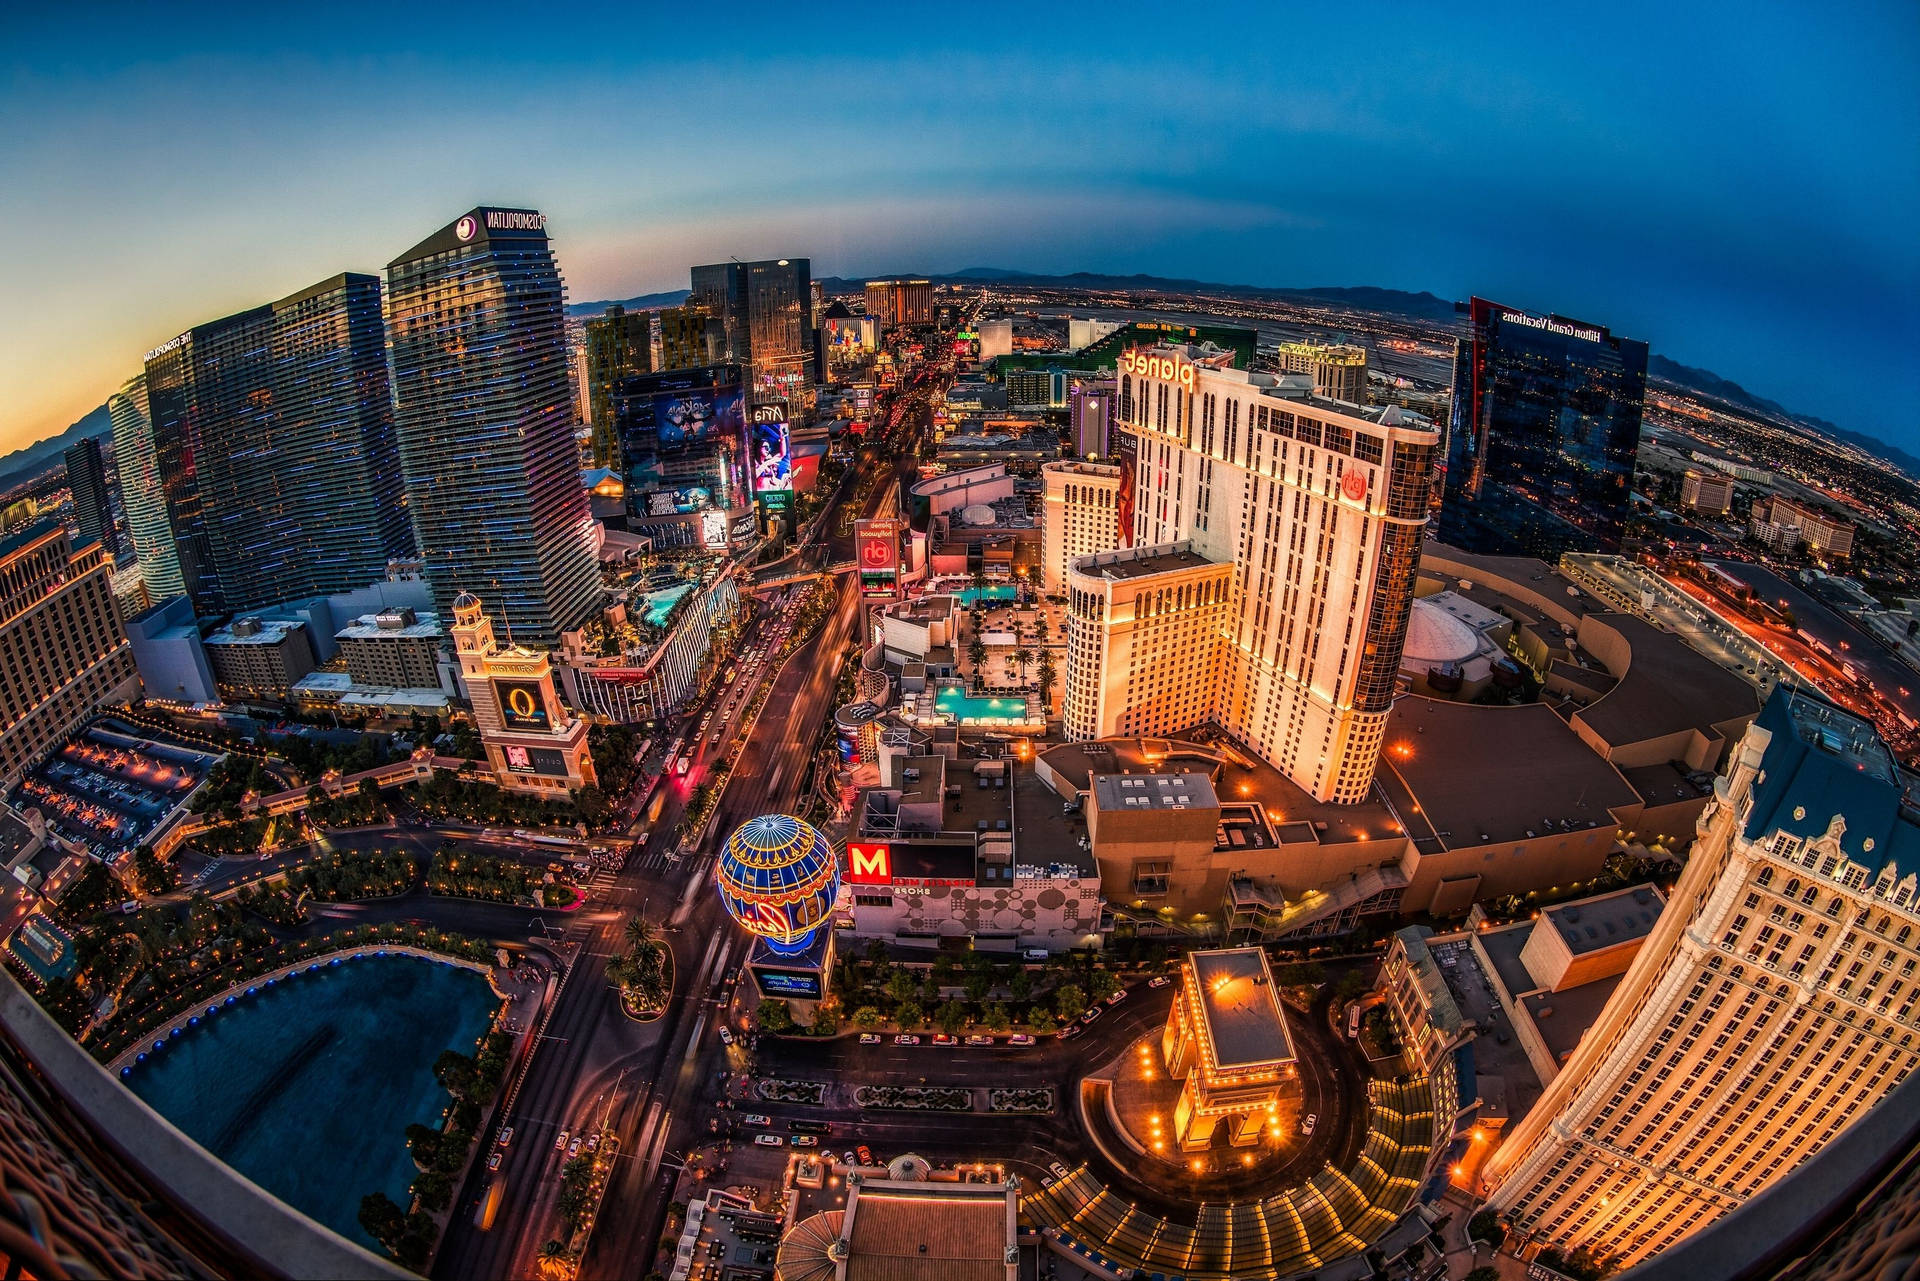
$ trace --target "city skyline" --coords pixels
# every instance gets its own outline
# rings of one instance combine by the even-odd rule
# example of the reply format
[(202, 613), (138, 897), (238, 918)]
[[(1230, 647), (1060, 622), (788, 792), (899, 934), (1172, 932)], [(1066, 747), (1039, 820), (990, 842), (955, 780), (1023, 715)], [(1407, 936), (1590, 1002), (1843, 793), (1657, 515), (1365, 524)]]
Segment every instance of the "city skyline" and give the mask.
[[(1773, 13), (1731, 24), (1626, 7), (1587, 30), (1543, 31), (1515, 17), (1479, 33), (1398, 24), (1403, 54), (1328, 39), (1362, 16), (1293, 17), (1267, 34), (1315, 51), (1290, 63), (1284, 91), (1255, 65), (1203, 54), (1209, 73), (1178, 82), (1128, 40), (1081, 40), (1082, 27), (1037, 28), (1038, 51), (995, 62), (952, 52), (949, 26), (914, 20), (813, 29), (770, 13), (757, 20), (762, 52), (723, 58), (700, 29), (663, 14), (586, 47), (516, 31), (513, 43), (440, 40), (444, 16), (360, 15), (320, 31), (288, 25), (121, 21), (92, 42), (84, 72), (65, 52), (80, 34), (53, 18), (22, 28), (5, 100), (25, 126), (0, 151), (38, 197), (7, 220), (40, 248), (17, 272), (24, 307), (0, 323), (0, 385), (15, 413), (0, 426), (0, 450), (54, 435), (104, 400), (149, 349), (207, 316), (241, 310), (343, 269), (371, 270), (445, 210), (486, 202), (547, 210), (573, 299), (615, 298), (684, 285), (688, 263), (810, 254), (818, 276), (956, 270), (982, 264), (1042, 272), (1137, 272), (1270, 286), (1376, 285), (1600, 318), (1677, 361), (1710, 368), (1788, 406), (1913, 449), (1920, 442), (1883, 407), (1915, 391), (1906, 305), (1920, 262), (1898, 223), (1916, 179), (1875, 159), (1920, 121), (1920, 100), (1899, 71), (1920, 44), (1914, 15), (1890, 8), (1815, 18)], [(606, 99), (643, 98), (655, 125), (627, 136), (590, 133), (573, 125)], [(812, 107), (803, 137), (768, 95), (728, 92), (773, 72)], [(1791, 49), (1792, 71), (1778, 82), (1823, 84), (1814, 101), (1765, 88), (1741, 69)], [(1142, 83), (1161, 84), (1155, 122), (1114, 127)], [(757, 148), (753, 178), (726, 179), (707, 156)], [(163, 167), (135, 123), (156, 118), (178, 126)], [(666, 88), (691, 70), (716, 90), (682, 106)], [(1840, 358), (1883, 367), (1873, 379), (1827, 379)], [(1637, 24), (1648, 38), (1607, 53), (1613, 28)], [(463, 127), (461, 104), (483, 103), (488, 129)], [(1703, 41), (1725, 51), (1713, 68), (1692, 65)]]

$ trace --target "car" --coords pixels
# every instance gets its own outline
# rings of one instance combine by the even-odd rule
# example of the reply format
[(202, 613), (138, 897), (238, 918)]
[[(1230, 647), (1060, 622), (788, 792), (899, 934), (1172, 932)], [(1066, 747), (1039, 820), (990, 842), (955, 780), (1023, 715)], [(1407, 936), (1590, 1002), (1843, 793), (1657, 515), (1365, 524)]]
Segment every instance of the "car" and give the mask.
[(1121, 988), (1106, 998), (1105, 1004), (1109, 1006), (1113, 1006), (1117, 1005), (1126, 999), (1128, 992), (1126, 988)]
[(1095, 1006), (1086, 1010), (1079, 1018), (1079, 1022), (1083, 1025), (1090, 1025), (1098, 1019), (1104, 1011), (1102, 1006)]
[(747, 1114), (743, 1119), (744, 1123), (751, 1126), (767, 1127), (772, 1125), (773, 1121), (769, 1116), (762, 1114)]
[(596, 1150), (601, 1135), (596, 1131), (588, 1137), (585, 1147), (586, 1152), (591, 1153)]
[(902, 1033), (894, 1036), (894, 1044), (901, 1046), (916, 1046), (921, 1043), (921, 1039), (918, 1035)]
[(1060, 1162), (1054, 1160), (1048, 1167), (1053, 1176), (1057, 1178), (1064, 1178), (1068, 1176), (1069, 1172), (1068, 1168)]
[(511, 1126), (505, 1126), (499, 1132), (497, 1139), (498, 1146), (505, 1147), (509, 1145), (515, 1132)]
[(879, 1044), (882, 1038), (878, 1034), (872, 1033), (861, 1033), (858, 1038), (858, 1043), (862, 1045), (872, 1045)]
[(502, 1162), (503, 1152), (496, 1151), (488, 1158), (487, 1167), (489, 1171), (498, 1171)]
[(1149, 980), (1148, 985), (1151, 988), (1161, 988), (1168, 985), (1171, 981), (1167, 976), (1156, 976)]
[(813, 1135), (805, 1134), (799, 1134), (791, 1137), (791, 1144), (795, 1147), (815, 1147), (819, 1145), (819, 1138)]
[(1300, 1129), (1303, 1136), (1309, 1136), (1313, 1134), (1317, 1124), (1317, 1114), (1309, 1113), (1302, 1119)]
[(785, 1137), (775, 1134), (762, 1133), (755, 1136), (753, 1141), (756, 1145), (772, 1147), (780, 1147), (785, 1145)]
[(735, 1045), (735, 1037), (730, 1028), (722, 1025), (719, 1029), (719, 1037), (723, 1044), (729, 1047)]
[(867, 1145), (862, 1144), (857, 1146), (856, 1151), (861, 1165), (870, 1166), (876, 1164), (872, 1151)]
[(932, 1045), (939, 1047), (949, 1047), (958, 1046), (960, 1042), (957, 1036), (946, 1034), (935, 1034), (932, 1039)]
[(1030, 1046), (1036, 1044), (1035, 1039), (1031, 1034), (1019, 1033), (1009, 1037), (1007, 1043), (1011, 1046)]
[(842, 1163), (846, 1166), (851, 1167), (857, 1164), (857, 1158), (855, 1152), (851, 1150), (847, 1150), (841, 1154), (842, 1158)]
[(1080, 1023), (1067, 1023), (1057, 1034), (1057, 1039), (1064, 1040), (1072, 1038), (1080, 1034), (1083, 1029)]
[(970, 1035), (965, 1038), (965, 1045), (972, 1047), (988, 1047), (994, 1045), (994, 1038), (989, 1035)]
[(555, 1145), (555, 1150), (560, 1151), (564, 1151), (567, 1147), (571, 1134), (570, 1130), (566, 1129), (562, 1129), (557, 1135)]

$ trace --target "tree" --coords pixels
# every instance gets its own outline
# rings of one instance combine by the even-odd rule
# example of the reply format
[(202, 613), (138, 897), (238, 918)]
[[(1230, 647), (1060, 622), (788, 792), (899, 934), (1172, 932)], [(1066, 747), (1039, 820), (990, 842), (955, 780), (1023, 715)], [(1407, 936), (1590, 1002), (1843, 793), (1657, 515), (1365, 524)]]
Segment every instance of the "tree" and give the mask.
[(853, 1012), (851, 1019), (855, 1026), (863, 1030), (869, 1030), (879, 1027), (884, 1021), (882, 1014), (877, 1008), (871, 1005), (862, 1005)]
[(794, 1026), (790, 1011), (785, 1001), (777, 998), (763, 998), (757, 1008), (756, 1017), (761, 1027), (771, 1032), (778, 1033), (788, 1031)]
[(406, 1228), (406, 1217), (402, 1208), (383, 1192), (376, 1192), (363, 1197), (357, 1216), (358, 1221), (371, 1237), (392, 1251)]
[(625, 926), (624, 937), (630, 950), (642, 948), (653, 944), (655, 940), (655, 925), (643, 916), (636, 915)]
[(903, 1029), (917, 1027), (925, 1021), (925, 1013), (923, 1007), (916, 1001), (906, 1001), (899, 1005), (895, 1012), (896, 1021)]
[(1045, 1007), (1036, 1005), (1029, 1013), (1028, 1021), (1035, 1033), (1051, 1033), (1058, 1026), (1058, 1022), (1052, 1012)]
[(829, 1036), (837, 1034), (840, 1029), (839, 1009), (835, 1002), (829, 1000), (820, 1002), (815, 1008), (809, 1022), (809, 1030), (816, 1036)]
[(1062, 1020), (1067, 1021), (1075, 1019), (1085, 1011), (1087, 1004), (1085, 992), (1076, 984), (1066, 984), (1057, 989), (1054, 995), (1054, 1007)]
[(1010, 1020), (1005, 1006), (997, 1002), (988, 1006), (983, 1017), (983, 1025), (990, 1033), (1004, 1033), (1010, 1028)]
[(985, 674), (985, 666), (988, 654), (987, 647), (976, 635), (968, 647), (968, 658), (973, 670), (977, 686), (983, 682)]
[(146, 894), (155, 896), (171, 892), (177, 885), (177, 877), (172, 866), (159, 858), (149, 845), (141, 844), (134, 850), (133, 871), (138, 885)]
[(466, 1101), (472, 1097), (476, 1083), (475, 1065), (473, 1058), (452, 1049), (442, 1052), (433, 1065), (434, 1076), (455, 1099)]
[(1011, 994), (1015, 1000), (1024, 1001), (1032, 995), (1033, 979), (1025, 968), (1021, 967), (1014, 972), (1008, 984)]
[(416, 1177), (412, 1186), (413, 1195), (429, 1210), (437, 1212), (446, 1208), (452, 1197), (452, 1182), (449, 1175), (437, 1170), (429, 1170)]
[(1501, 1274), (1497, 1268), (1489, 1265), (1483, 1265), (1473, 1269), (1465, 1276), (1464, 1281), (1500, 1281)]
[(965, 1007), (959, 1001), (949, 1000), (940, 1005), (936, 1015), (937, 1022), (942, 1031), (949, 1035), (956, 1035), (967, 1025), (968, 1019)]
[(1029, 664), (1033, 662), (1035, 656), (1032, 650), (1022, 643), (1014, 652), (1012, 656), (1019, 669), (1021, 681), (1024, 686), (1026, 678), (1026, 670)]
[(1117, 977), (1110, 971), (1103, 969), (1097, 969), (1090, 974), (1088, 987), (1092, 1000), (1102, 1000), (1120, 990), (1121, 985)]
[(887, 994), (896, 1002), (904, 1002), (910, 1000), (918, 989), (918, 983), (912, 974), (907, 971), (897, 969), (887, 978), (886, 987)]
[(1284, 986), (1317, 986), (1325, 981), (1325, 972), (1322, 966), (1313, 962), (1296, 962), (1280, 967), (1275, 978)]
[(1366, 993), (1371, 985), (1363, 969), (1350, 969), (1343, 974), (1336, 984), (1335, 993), (1340, 1000), (1352, 1000)]
[(1483, 1241), (1497, 1249), (1505, 1237), (1505, 1229), (1500, 1223), (1495, 1211), (1487, 1209), (1474, 1214), (1469, 1221), (1467, 1231), (1469, 1239)]
[(1057, 668), (1052, 652), (1044, 649), (1039, 656), (1038, 678), (1039, 690), (1044, 700), (1050, 700), (1052, 691), (1057, 682)]

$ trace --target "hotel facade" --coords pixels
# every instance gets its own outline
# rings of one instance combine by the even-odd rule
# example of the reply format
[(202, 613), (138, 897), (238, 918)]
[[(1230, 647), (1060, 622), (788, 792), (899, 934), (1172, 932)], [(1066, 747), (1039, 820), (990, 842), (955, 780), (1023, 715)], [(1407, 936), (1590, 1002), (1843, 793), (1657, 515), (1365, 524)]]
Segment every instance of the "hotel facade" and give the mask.
[[(1211, 639), (1217, 652), (1163, 675), (1189, 682), (1216, 670), (1192, 724), (1212, 720), (1322, 803), (1356, 803), (1368, 796), (1405, 640), (1439, 440), (1431, 423), (1401, 409), (1365, 410), (1316, 397), (1303, 379), (1233, 369), (1230, 354), (1186, 345), (1129, 349), (1120, 362), (1115, 454), (1120, 469), (1118, 526), (1122, 546), (1133, 549), (1178, 547), (1223, 572), (1225, 598)], [(1073, 599), (1088, 606), (1069, 610), (1068, 699), (1087, 705), (1124, 706), (1139, 678), (1136, 663), (1113, 640), (1138, 619), (1092, 608), (1090, 581), (1123, 577), (1135, 598), (1160, 591), (1150, 573), (1084, 557), (1070, 565)], [(1068, 713), (1069, 738), (1090, 738), (1122, 716), (1076, 717)], [(1184, 562), (1167, 568), (1184, 579), (1194, 572)]]
[(1920, 975), (1920, 818), (1906, 777), (1868, 723), (1814, 699), (1776, 694), (1746, 734), (1699, 823), (1699, 838), (1659, 920), (1607, 1005), (1547, 1092), (1484, 1165), (1480, 1188), (1524, 1248), (1582, 1249), (1629, 1266), (1746, 1202), (1863, 1118), (1914, 1069)]

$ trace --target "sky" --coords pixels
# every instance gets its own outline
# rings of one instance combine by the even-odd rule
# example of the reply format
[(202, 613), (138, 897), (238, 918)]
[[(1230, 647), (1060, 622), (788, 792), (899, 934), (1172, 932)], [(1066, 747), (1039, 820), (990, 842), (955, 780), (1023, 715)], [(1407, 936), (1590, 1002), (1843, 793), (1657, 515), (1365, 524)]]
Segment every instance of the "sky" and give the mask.
[(1920, 328), (1913, 301), (1920, 290), (1920, 6), (1907, 3), (1775, 4), (1071, 6), (793, 4), (655, 5), (43, 6), (9, 15), (0, 74), (0, 453), (62, 431), (140, 369), (143, 353), (184, 329), (291, 293), (342, 270), (372, 271), (478, 203), (542, 209), (574, 301), (684, 288), (695, 262), (808, 255), (816, 276), (1001, 268), (1150, 274), (1277, 287), (1372, 285), (1496, 301), (1599, 323), (1784, 403), (1920, 453)]

